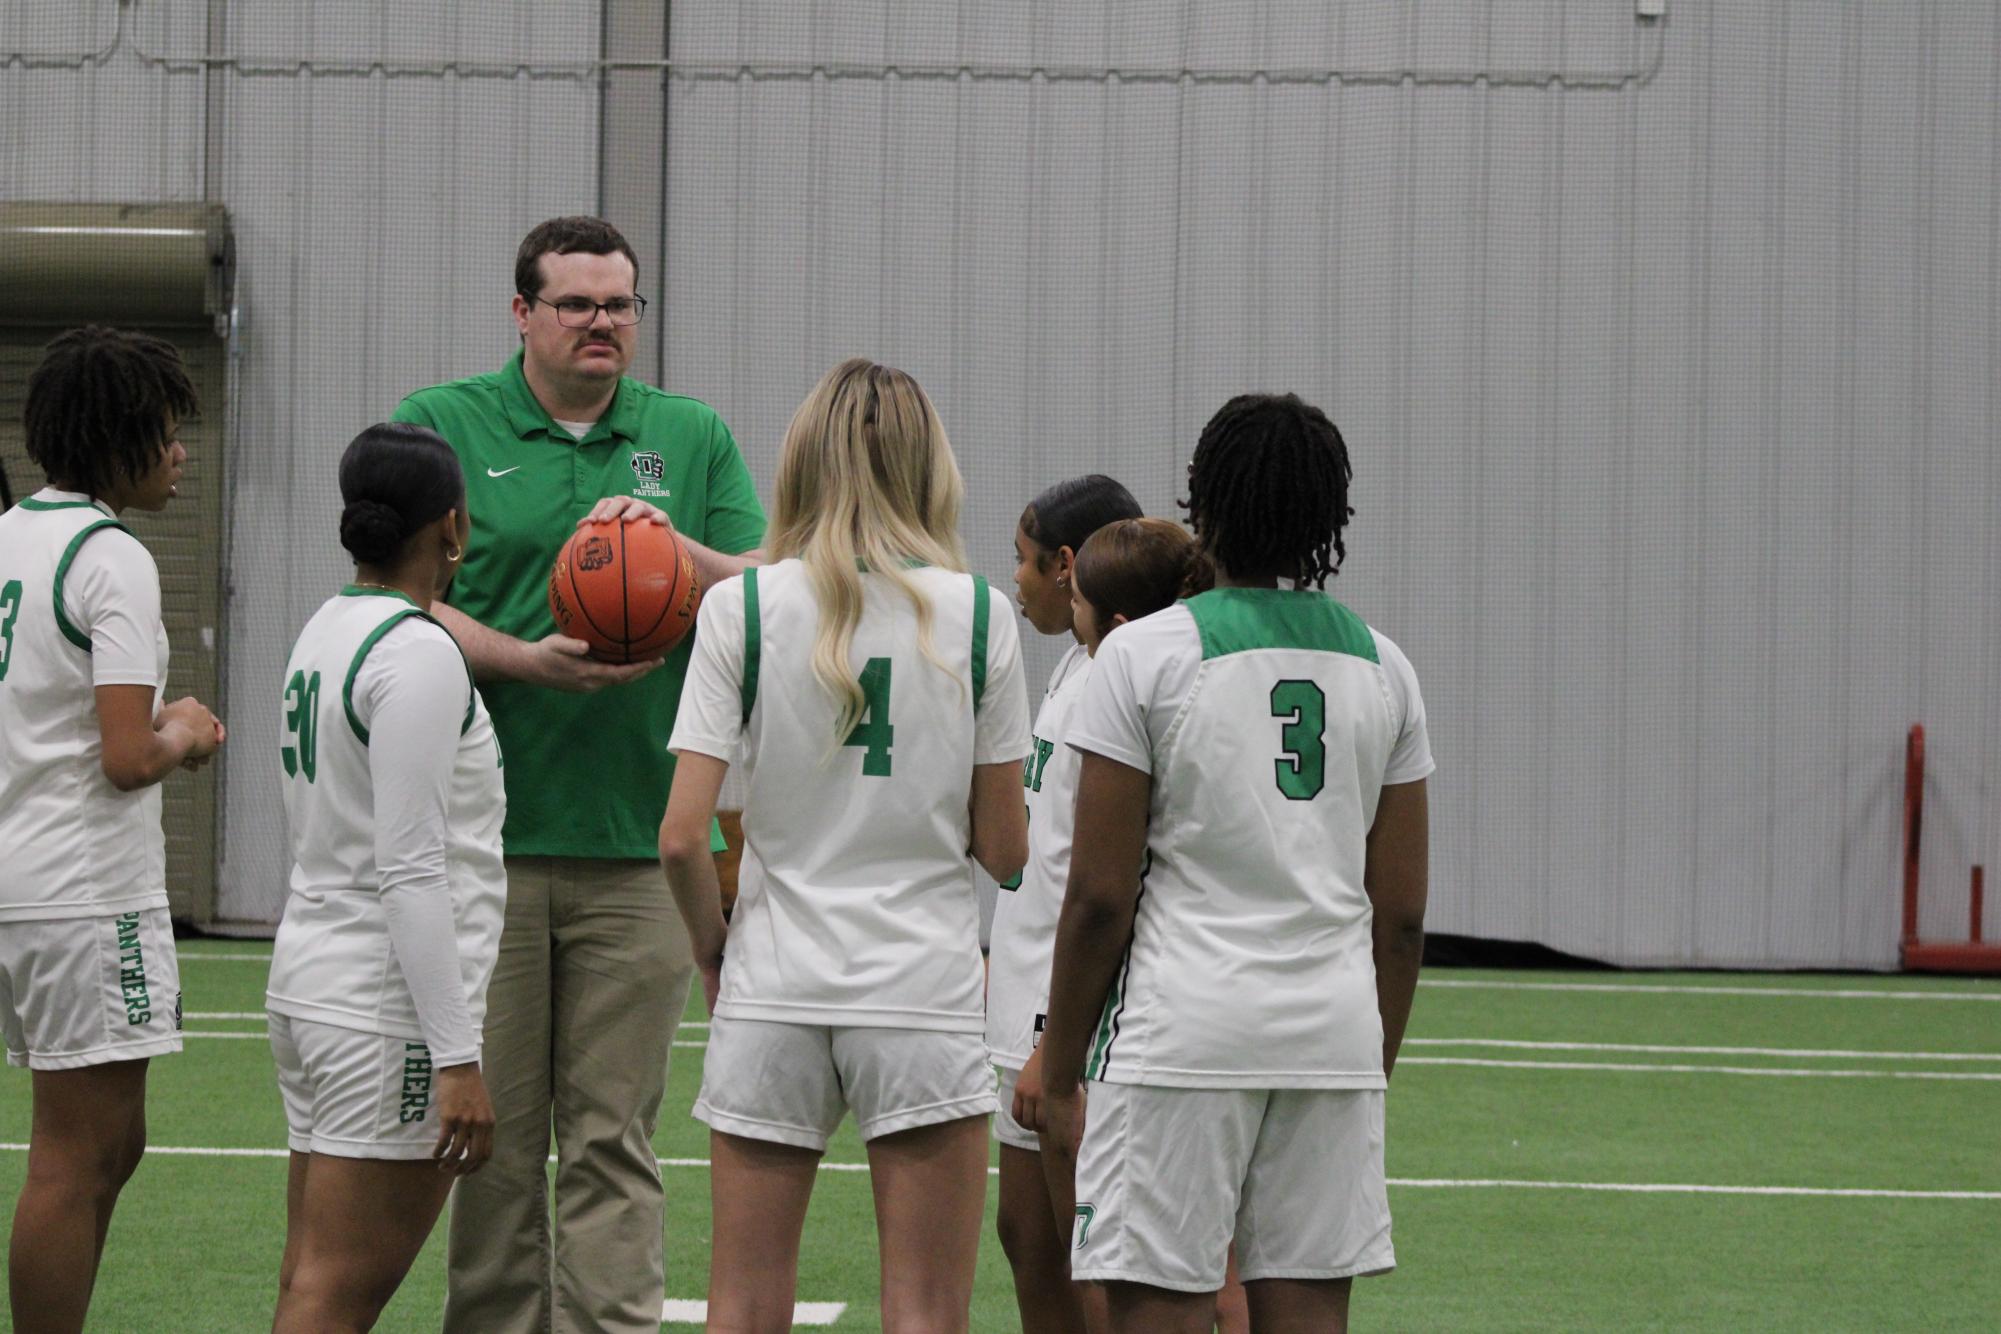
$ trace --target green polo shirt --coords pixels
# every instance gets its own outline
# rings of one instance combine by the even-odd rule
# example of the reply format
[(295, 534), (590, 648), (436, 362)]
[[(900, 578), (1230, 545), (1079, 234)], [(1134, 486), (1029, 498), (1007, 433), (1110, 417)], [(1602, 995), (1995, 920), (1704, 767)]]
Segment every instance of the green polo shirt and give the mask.
[[(759, 546), (767, 524), (751, 478), (725, 422), (707, 405), (624, 377), (606, 413), (581, 441), (553, 421), (528, 388), (519, 352), (500, 371), (419, 390), (399, 404), (393, 420), (431, 427), (452, 445), (465, 470), (472, 535), (447, 601), (494, 630), (532, 641), (556, 632), (547, 601), (547, 580), (558, 550), (595, 503), (608, 496), (635, 495), (665, 510), (681, 534), (728, 555)], [(692, 635), (657, 670), (636, 682), (584, 695), (510, 682), (480, 686), (504, 750), (508, 811), (503, 837), (509, 854), (653, 859), (673, 769), (668, 743), (692, 646)]]

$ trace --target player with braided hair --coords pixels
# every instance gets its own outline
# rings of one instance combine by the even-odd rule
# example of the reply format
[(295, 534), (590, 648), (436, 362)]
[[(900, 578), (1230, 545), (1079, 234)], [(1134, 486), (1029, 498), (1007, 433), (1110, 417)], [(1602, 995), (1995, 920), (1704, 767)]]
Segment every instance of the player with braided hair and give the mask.
[[(1207, 1330), (1233, 1242), (1255, 1330), (1344, 1330), (1352, 1277), (1393, 1267), (1383, 1160), (1383, 1096), (1410, 1010), (1421, 952), (1427, 859), (1426, 777), (1434, 770), (1418, 683), (1400, 649), (1318, 588), (1341, 563), (1351, 470), (1344, 441), (1326, 416), (1293, 396), (1233, 398), (1203, 430), (1190, 471), (1189, 516), (1215, 571), (1215, 588), (1122, 627), (1101, 646), (1066, 737), (1081, 756), (1070, 872), (1057, 932), (1042, 1068), (1045, 1156), (1075, 1153), (1074, 1278), (1104, 1283), (1115, 1330)], [(1087, 1121), (1080, 1080), (1091, 1079)]]
[(1216, 561), (1246, 575), (1270, 576), (1321, 589), (1347, 555), (1341, 532), (1354, 512), (1348, 501), (1352, 469), (1345, 441), (1325, 412), (1289, 395), (1241, 395), (1227, 402), (1204, 428), (1189, 473), (1191, 497), (1183, 505)]
[(143, 335), (90, 325), (57, 336), (28, 380), (24, 443), (49, 484), (0, 516), (0, 841), (7, 867), (0, 879), (0, 1021), (9, 1063), (32, 1071), (32, 1119), (27, 1174), (13, 1218), (9, 1290), (15, 1327), (23, 1331), (82, 1328), (114, 1205), (144, 1151), (145, 1074), (151, 1057), (181, 1050), (179, 979), (168, 912), (159, 783), (177, 767), (204, 763), (224, 740), (223, 728), (209, 709), (190, 697), (161, 706), (168, 662), (157, 569), (148, 551), (117, 518), (127, 508), (160, 511), (172, 500), (187, 453), (178, 439), (178, 422), (196, 409), (195, 392), (172, 346)]

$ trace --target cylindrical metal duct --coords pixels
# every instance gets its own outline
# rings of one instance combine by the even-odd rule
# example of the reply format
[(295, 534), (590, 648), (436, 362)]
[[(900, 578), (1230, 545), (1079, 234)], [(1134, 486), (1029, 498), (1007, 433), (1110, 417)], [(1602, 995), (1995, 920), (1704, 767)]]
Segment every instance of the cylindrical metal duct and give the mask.
[(227, 316), (234, 276), (234, 249), (226, 212), (217, 204), (118, 205), (108, 204), (0, 203), (0, 324), (62, 326), (93, 322), (139, 327), (220, 326)]

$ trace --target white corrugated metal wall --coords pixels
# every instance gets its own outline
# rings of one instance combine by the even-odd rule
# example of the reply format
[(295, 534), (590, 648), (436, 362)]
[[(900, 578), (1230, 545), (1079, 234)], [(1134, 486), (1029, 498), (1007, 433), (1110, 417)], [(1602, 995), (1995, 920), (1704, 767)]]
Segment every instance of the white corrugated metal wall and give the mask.
[[(1994, 476), (2001, 18), (1990, 4), (1673, 0), (1663, 25), (1636, 23), (1629, 0), (1455, 0), (1357, 5), (1096, 0), (842, 4), (676, 0), (668, 123), (666, 380), (719, 406), (767, 483), (785, 416), (821, 368), (855, 350), (913, 369), (941, 401), (970, 481), (967, 535), (987, 572), (1004, 578), (1013, 516), (1042, 483), (1096, 467), (1116, 472), (1163, 514), (1206, 414), (1241, 387), (1293, 388), (1330, 408), (1356, 451), (1358, 516), (1338, 592), (1409, 649), (1426, 684), (1437, 752), (1433, 926), (1641, 963), (1891, 965), (1902, 728), (1921, 718), (1931, 731), (1926, 932), (1963, 930), (1965, 866), (1996, 854), (1988, 775), (2001, 758)], [(225, 43), (254, 70), (201, 74), (204, 0), (144, 0), (129, 44), (101, 65), (65, 59), (111, 40), (112, 1), (0, 0), (0, 51), (48, 52), (52, 68), (0, 57), (0, 198), (225, 200), (240, 232), (244, 321), (225, 911), (269, 917), (279, 901), (278, 804), (259, 767), (276, 741), (256, 683), (275, 679), (291, 634), (338, 572), (330, 453), (410, 386), (492, 366), (511, 344), (501, 303), (514, 241), (530, 222), (596, 199), (599, 96), (591, 80), (284, 73), (291, 57), (577, 61), (597, 54), (597, 2), (227, 4)], [(1477, 70), (1575, 74), (1540, 87), (1438, 81)], [(220, 160), (203, 153), (209, 88), (220, 88)], [(1403, 82), (1302, 75), (1427, 70)], [(1609, 90), (1587, 77), (1649, 69), (1653, 75)]]
[[(241, 367), (234, 468), (224, 860), (217, 897), (223, 918), (275, 922), (284, 897), (283, 810), (270, 765), (278, 743), (277, 683), (297, 628), (350, 569), (336, 539), (338, 452), (359, 428), (386, 416), (410, 388), (498, 366), (516, 345), (508, 310), (514, 248), (529, 225), (553, 214), (593, 210), (597, 196), (598, 88), (595, 77), (476, 77), (305, 72), (295, 62), (401, 61), (586, 62), (598, 57), (599, 0), (518, 0), (470, 7), (445, 0), (328, 0), (288, 6), (229, 0), (220, 51), (208, 51), (208, 0), (147, 0), (130, 12), (124, 39), (104, 61), (78, 69), (65, 53), (106, 50), (119, 34), (115, 0), (0, 0), (0, 51), (42, 54), (0, 62), (0, 198), (68, 200), (202, 200), (205, 190), (228, 206), (238, 240)], [(220, 158), (204, 160), (210, 87), (219, 90)], [(244, 62), (204, 73), (205, 52)]]
[[(1926, 932), (1964, 933), (1966, 866), (1997, 854), (1989, 777), (2000, 761), (1996, 543), (1997, 9), (1987, 4), (1672, 0), (1664, 24), (1637, 22), (1630, 0), (1426, 0), (1422, 5), (1048, 0), (958, 4), (676, 0), (670, 113), (667, 378), (722, 408), (766, 479), (787, 413), (822, 368), (851, 351), (904, 364), (938, 397), (969, 477), (968, 535), (988, 572), (1004, 576), (1014, 515), (1043, 483), (1102, 467), (1166, 514), (1201, 422), (1233, 391), (1290, 388), (1330, 408), (1356, 454), (1358, 514), (1338, 592), (1409, 650), (1427, 689), (1435, 749), (1433, 927), (1643, 964), (1893, 965), (1902, 732), (1918, 719), (1930, 730)], [(1449, 79), (1480, 71), (1570, 71), (1540, 87)], [(1659, 72), (1612, 89), (1578, 86), (1590, 76), (1647, 69)], [(1410, 80), (1302, 76), (1409, 69)]]

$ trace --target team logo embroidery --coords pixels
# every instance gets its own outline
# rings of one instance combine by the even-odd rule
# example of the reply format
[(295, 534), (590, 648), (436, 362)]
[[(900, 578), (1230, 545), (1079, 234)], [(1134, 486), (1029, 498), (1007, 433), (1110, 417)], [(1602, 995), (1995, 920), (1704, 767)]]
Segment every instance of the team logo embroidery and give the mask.
[(608, 538), (601, 536), (592, 536), (587, 538), (578, 557), (579, 568), (586, 572), (601, 569), (611, 564), (614, 558), (614, 550)]
[(1082, 1250), (1088, 1243), (1088, 1235), (1097, 1211), (1092, 1203), (1080, 1202), (1075, 1207), (1075, 1237), (1073, 1249)]
[(635, 451), (630, 458), (630, 465), (635, 476), (634, 494), (640, 496), (667, 497), (670, 493), (663, 485), (665, 466), (663, 456), (656, 451)]

